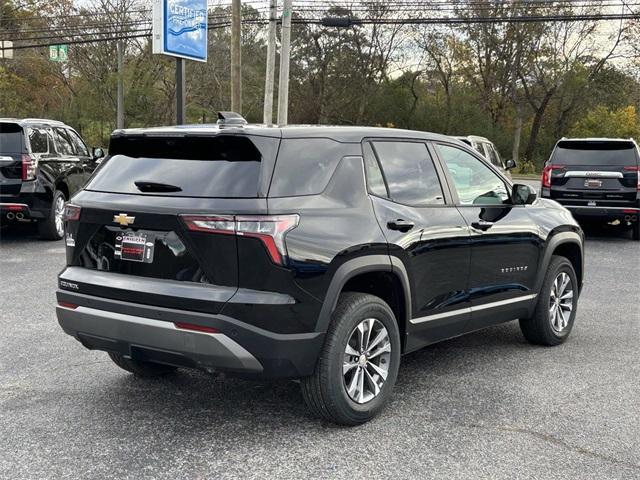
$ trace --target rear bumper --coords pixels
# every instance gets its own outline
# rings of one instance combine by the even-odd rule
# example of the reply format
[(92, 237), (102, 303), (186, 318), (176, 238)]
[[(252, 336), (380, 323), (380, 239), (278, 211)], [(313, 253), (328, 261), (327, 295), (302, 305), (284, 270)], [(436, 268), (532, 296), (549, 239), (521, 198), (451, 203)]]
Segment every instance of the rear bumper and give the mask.
[(9, 196), (7, 195), (0, 196), (0, 215), (5, 218), (8, 213), (13, 214), (12, 217), (16, 218), (16, 215), (20, 213), (24, 219), (34, 218), (39, 219), (45, 218), (48, 214), (51, 207), (43, 205), (41, 201), (34, 196), (34, 194), (29, 192), (30, 193)]
[(615, 220), (615, 219), (631, 221), (635, 216), (636, 222), (640, 213), (640, 209), (634, 206), (630, 207), (611, 207), (589, 206), (582, 206), (564, 205), (575, 217), (596, 218)]
[[(211, 371), (221, 371), (262, 378), (297, 378), (312, 374), (323, 340), (323, 334), (314, 332), (306, 334), (278, 334), (259, 329), (223, 315), (212, 315), (150, 306), (101, 298), (59, 290), (56, 294), (60, 303), (78, 305), (76, 309), (58, 305), (56, 310), (58, 321), (64, 331), (78, 340), (87, 348), (120, 353), (131, 358)], [(181, 322), (215, 328), (220, 333), (209, 333), (178, 329), (174, 324)]]

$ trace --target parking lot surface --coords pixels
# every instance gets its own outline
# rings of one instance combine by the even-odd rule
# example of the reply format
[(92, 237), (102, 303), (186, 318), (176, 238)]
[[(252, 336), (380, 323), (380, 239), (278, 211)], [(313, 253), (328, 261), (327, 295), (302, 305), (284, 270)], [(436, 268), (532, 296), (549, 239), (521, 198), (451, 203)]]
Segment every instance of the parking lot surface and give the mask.
[(527, 345), (514, 322), (441, 343), (404, 357), (392, 402), (377, 419), (357, 428), (339, 428), (310, 417), (295, 382), (256, 383), (230, 378), (223, 379), (188, 370), (157, 380), (140, 380), (115, 367), (105, 353), (89, 351), (61, 331), (55, 318), (56, 275), (64, 265), (64, 244), (39, 241), (32, 231), (1, 231), (0, 249), (0, 477), (4, 479), (33, 478), (360, 478), (623, 479), (640, 478), (640, 246), (624, 233), (613, 229), (590, 232), (586, 245), (586, 284), (581, 298), (575, 327), (568, 342), (554, 349)]

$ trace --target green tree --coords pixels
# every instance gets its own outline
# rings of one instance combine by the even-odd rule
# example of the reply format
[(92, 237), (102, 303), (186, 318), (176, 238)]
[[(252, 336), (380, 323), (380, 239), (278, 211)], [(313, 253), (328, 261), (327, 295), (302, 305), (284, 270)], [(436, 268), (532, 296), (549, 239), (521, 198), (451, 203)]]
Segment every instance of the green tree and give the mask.
[(635, 106), (629, 106), (613, 110), (609, 110), (606, 106), (599, 106), (589, 112), (585, 117), (574, 124), (570, 130), (570, 135), (574, 137), (600, 137), (623, 138), (640, 138), (640, 121)]

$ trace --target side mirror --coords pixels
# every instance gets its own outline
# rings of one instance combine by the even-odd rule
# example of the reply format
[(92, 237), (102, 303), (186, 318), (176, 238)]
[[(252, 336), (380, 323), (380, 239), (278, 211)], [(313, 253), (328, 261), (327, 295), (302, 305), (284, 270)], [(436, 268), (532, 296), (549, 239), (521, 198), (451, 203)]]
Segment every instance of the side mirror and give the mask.
[(96, 148), (93, 148), (93, 159), (95, 160), (99, 160), (105, 157), (105, 154), (102, 148), (98, 147), (94, 147)]
[(537, 198), (537, 193), (534, 188), (528, 185), (524, 184), (514, 184), (512, 190), (512, 200), (514, 205), (526, 205), (533, 204)]
[(516, 163), (515, 160), (511, 159), (510, 159), (505, 162), (505, 170), (510, 170), (515, 168), (516, 167)]

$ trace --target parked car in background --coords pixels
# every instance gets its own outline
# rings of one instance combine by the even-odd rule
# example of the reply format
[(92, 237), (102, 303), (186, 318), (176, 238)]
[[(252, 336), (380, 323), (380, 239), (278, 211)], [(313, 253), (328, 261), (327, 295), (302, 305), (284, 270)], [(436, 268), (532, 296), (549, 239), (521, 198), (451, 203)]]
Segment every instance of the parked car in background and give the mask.
[(516, 167), (515, 161), (511, 160), (503, 161), (495, 145), (488, 139), (484, 137), (472, 135), (468, 136), (456, 136), (455, 138), (465, 143), (470, 146), (503, 172), (507, 177), (511, 179), (511, 175), (510, 170)]
[(71, 196), (83, 186), (98, 164), (103, 154), (101, 148), (90, 152), (85, 143), (75, 130), (61, 122), (43, 119), (5, 119), (0, 119), (0, 222), (37, 222), (40, 235), (46, 239), (57, 240), (62, 238), (64, 234), (62, 217), (65, 203)]
[(524, 336), (532, 343), (555, 346), (567, 340), (575, 320), (583, 273), (583, 233), (569, 212), (555, 202), (540, 199), (528, 185), (514, 185), (480, 155), (451, 137), (409, 130), (357, 127), (270, 127), (246, 125), (238, 114), (221, 113), (221, 124), (114, 131), (107, 160), (66, 208), (67, 266), (59, 275), (57, 318), (62, 328), (88, 348), (107, 351), (117, 366), (136, 375), (160, 375), (182, 366), (258, 377), (300, 378), (305, 402), (316, 416), (352, 426), (372, 418), (390, 399), (402, 355), (451, 337), (518, 318)]
[(563, 138), (556, 145), (549, 159), (545, 164), (542, 176), (542, 197), (553, 199), (568, 208), (580, 222), (609, 222), (617, 220), (631, 227), (634, 240), (640, 240), (640, 155), (637, 143), (631, 139), (593, 138), (581, 138), (571, 139)]

